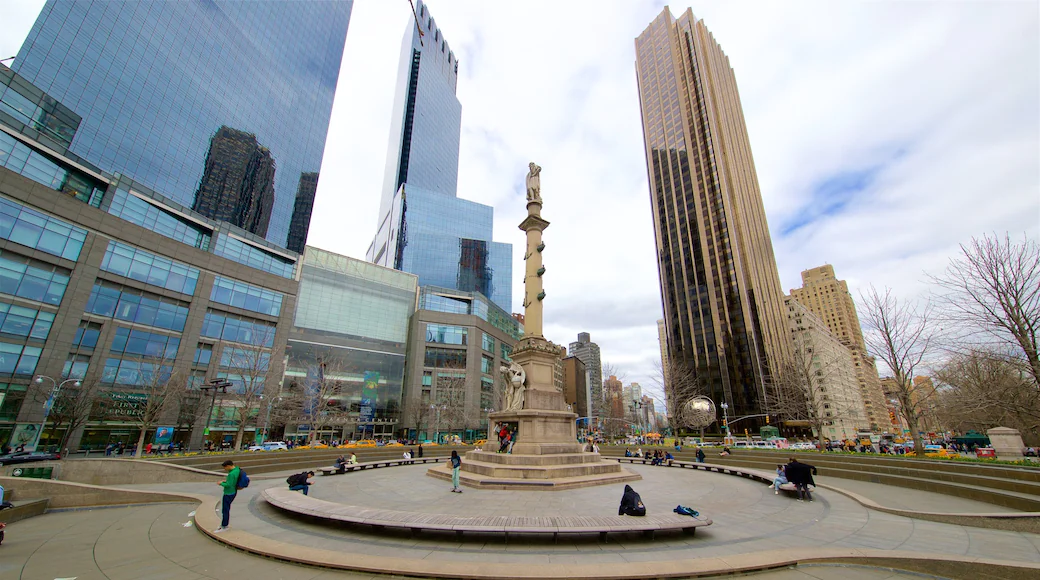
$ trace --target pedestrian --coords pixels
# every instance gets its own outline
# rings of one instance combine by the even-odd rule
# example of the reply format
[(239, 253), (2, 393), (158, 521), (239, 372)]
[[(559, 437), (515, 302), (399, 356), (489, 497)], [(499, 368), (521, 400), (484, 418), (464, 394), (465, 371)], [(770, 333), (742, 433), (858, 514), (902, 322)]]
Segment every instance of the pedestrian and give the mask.
[(226, 479), (217, 484), (223, 487), (222, 508), (222, 517), (221, 526), (214, 531), (214, 533), (220, 533), (227, 530), (229, 526), (231, 505), (237, 495), (239, 480), (241, 473), (241, 469), (235, 466), (233, 461), (227, 460), (222, 463), (223, 468), (227, 473)]
[(698, 463), (704, 463), (706, 457), (704, 452), (702, 448), (698, 447), (696, 451), (696, 458)]
[(789, 482), (786, 475), (786, 470), (784, 465), (777, 465), (776, 472), (773, 481), (769, 486), (769, 488), (774, 489), (774, 494), (778, 495), (780, 486)]
[(812, 476), (817, 473), (817, 468), (809, 464), (799, 462), (796, 458), (791, 457), (785, 469), (785, 475), (789, 482), (794, 484), (798, 493), (798, 501), (802, 501), (807, 498), (809, 502), (813, 501), (812, 496), (808, 488), (811, 485), (815, 487), (815, 483)]
[(152, 443), (148, 443), (145, 447), (145, 453), (147, 454), (151, 454), (152, 452)]
[(423, 448), (421, 443), (419, 443), (417, 449), (417, 457), (422, 458), (423, 456)]
[(646, 509), (638, 493), (633, 490), (630, 485), (626, 485), (624, 491), (619, 508), (618, 515), (642, 516), (646, 516)]
[(287, 480), (290, 491), (301, 491), (304, 495), (308, 495), (309, 486), (313, 485), (315, 472), (313, 471), (306, 471), (298, 474), (291, 475)]
[(452, 472), (452, 479), (453, 489), (450, 491), (457, 493), (463, 493), (459, 485), (459, 477), (461, 465), (462, 462), (457, 450), (452, 450), (450, 461)]

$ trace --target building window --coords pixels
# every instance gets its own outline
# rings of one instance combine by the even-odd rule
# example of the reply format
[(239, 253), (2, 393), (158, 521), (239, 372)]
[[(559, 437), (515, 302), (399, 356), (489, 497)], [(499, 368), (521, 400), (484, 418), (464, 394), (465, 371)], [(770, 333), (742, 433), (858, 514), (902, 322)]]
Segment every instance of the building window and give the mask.
[(495, 348), (495, 341), (493, 337), (484, 331), (482, 339), (482, 346), (483, 350), (494, 354)]
[(110, 241), (101, 266), (102, 270), (149, 284), (162, 287), (180, 293), (190, 295), (194, 294), (200, 270), (161, 256), (117, 242)]
[(458, 345), (467, 345), (468, 330), (466, 327), (434, 324), (427, 324), (426, 337), (426, 342), (431, 343)]
[(105, 384), (111, 384), (129, 386), (144, 386), (165, 384), (171, 378), (172, 368), (166, 365), (133, 359), (108, 358), (102, 373), (101, 382)]
[(100, 206), (104, 184), (81, 172), (67, 169), (59, 165), (43, 154), (30, 148), (4, 132), (0, 132), (0, 165), (36, 182), (96, 207)]
[(15, 421), (19, 413), (26, 394), (27, 385), (21, 384), (16, 384), (0, 383), (0, 421)]
[(54, 320), (56, 314), (31, 308), (2, 303), (0, 303), (0, 333), (44, 341), (46, 340)]
[(493, 370), (494, 364), (493, 358), (482, 354), (481, 363), (481, 372), (487, 374), (492, 374)]
[(467, 359), (466, 352), (462, 350), (427, 347), (425, 353), (425, 360), (424, 364), (426, 367), (441, 368), (465, 368)]
[(53, 218), (5, 198), (0, 198), (0, 238), (7, 240), (60, 257), (73, 261), (78, 259), (88, 231), (57, 219)]
[(198, 343), (193, 360), (193, 364), (197, 366), (203, 366), (208, 365), (211, 359), (213, 347), (211, 344), (203, 343)]
[(69, 270), (7, 252), (0, 251), (0, 293), (6, 294), (54, 305), (60, 304), (69, 280)]
[(211, 293), (210, 300), (220, 303), (272, 316), (278, 317), (284, 294), (268, 290), (239, 281), (217, 276)]
[(206, 337), (270, 348), (274, 345), (275, 326), (258, 320), (210, 310), (205, 313), (201, 335)]
[(203, 250), (208, 250), (211, 237), (210, 231), (203, 231), (200, 226), (164, 210), (134, 195), (123, 189), (117, 189), (113, 196), (109, 209), (109, 213), (130, 222), (143, 227), (163, 236)]
[(503, 343), (500, 347), (501, 352), (500, 353), (502, 359), (508, 362), (512, 361), (511, 360), (510, 356), (513, 348)]
[(69, 355), (64, 365), (62, 375), (62, 379), (78, 379), (82, 380), (85, 376), (89, 365), (90, 359), (90, 355), (81, 355), (73, 353)]
[(432, 373), (427, 371), (423, 373), (422, 382), (422, 387), (432, 387)]
[(0, 342), (0, 374), (24, 376), (32, 376), (35, 372), (36, 367), (43, 348), (30, 346)]
[(182, 332), (187, 318), (188, 307), (182, 302), (135, 289), (106, 282), (96, 282), (87, 303), (87, 312), (101, 316), (111, 317), (119, 320)]
[(217, 237), (214, 253), (237, 262), (263, 271), (290, 279), (294, 278), (296, 262), (261, 249), (223, 233)]
[(175, 358), (179, 346), (180, 338), (149, 332), (142, 330), (117, 327), (111, 349), (112, 354), (127, 354), (150, 358), (167, 359)]
[(102, 328), (102, 324), (86, 321), (81, 321), (76, 331), (72, 345), (73, 348), (81, 348), (92, 349), (96, 347), (100, 334)]

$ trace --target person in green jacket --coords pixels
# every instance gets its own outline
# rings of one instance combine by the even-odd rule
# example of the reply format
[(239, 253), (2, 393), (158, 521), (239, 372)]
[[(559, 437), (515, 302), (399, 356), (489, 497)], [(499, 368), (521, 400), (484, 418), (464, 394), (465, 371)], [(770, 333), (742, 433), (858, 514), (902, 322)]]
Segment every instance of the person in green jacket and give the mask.
[(232, 460), (227, 460), (222, 463), (222, 467), (228, 474), (224, 480), (217, 483), (223, 488), (222, 509), (222, 519), (221, 526), (214, 531), (214, 533), (219, 533), (228, 529), (229, 525), (231, 505), (237, 495), (239, 478), (241, 473), (241, 469), (235, 466)]

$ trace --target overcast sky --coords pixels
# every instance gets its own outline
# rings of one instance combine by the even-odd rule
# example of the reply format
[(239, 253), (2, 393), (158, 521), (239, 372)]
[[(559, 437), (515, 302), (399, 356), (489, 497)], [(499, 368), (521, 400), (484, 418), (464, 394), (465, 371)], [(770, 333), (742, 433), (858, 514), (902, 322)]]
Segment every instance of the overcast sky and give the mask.
[[(865, 285), (888, 286), (909, 299), (925, 294), (924, 272), (940, 272), (960, 244), (988, 231), (1040, 237), (1040, 19), (1036, 0), (971, 2), (676, 2), (670, 6), (675, 16), (691, 6), (721, 44), (735, 70), (784, 291), (800, 286), (800, 271), (830, 262), (856, 296)], [(662, 315), (634, 66), (633, 40), (665, 6), (662, 2), (609, 0), (500, 2), (429, 0), (429, 9), (460, 62), (458, 92), (463, 112), (458, 196), (495, 207), (495, 240), (514, 244), (513, 311), (521, 311), (523, 234), (516, 228), (525, 213), (523, 180), (529, 160), (542, 165), (543, 217), (553, 222), (545, 235), (546, 336), (564, 345), (586, 330), (600, 344), (604, 358), (651, 391), (658, 350), (656, 320)], [(359, 0), (354, 3), (309, 239), (311, 245), (363, 259), (376, 225), (400, 43), (412, 11), (407, 0)], [(38, 0), (0, 0), (0, 59), (15, 54), (43, 3)]]

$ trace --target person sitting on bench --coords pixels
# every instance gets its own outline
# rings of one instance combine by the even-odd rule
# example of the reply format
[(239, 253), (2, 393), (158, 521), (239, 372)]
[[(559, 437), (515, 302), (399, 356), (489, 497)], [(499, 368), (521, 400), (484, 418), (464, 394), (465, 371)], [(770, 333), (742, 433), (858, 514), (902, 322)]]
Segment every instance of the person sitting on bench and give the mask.
[(642, 516), (646, 516), (646, 510), (639, 494), (632, 489), (630, 485), (626, 485), (619, 509), (618, 515)]
[(345, 467), (348, 461), (341, 454), (335, 461), (334, 466), (337, 473), (341, 474), (345, 473)]

